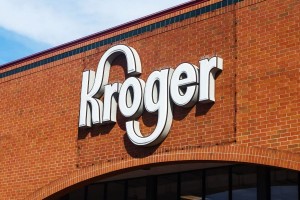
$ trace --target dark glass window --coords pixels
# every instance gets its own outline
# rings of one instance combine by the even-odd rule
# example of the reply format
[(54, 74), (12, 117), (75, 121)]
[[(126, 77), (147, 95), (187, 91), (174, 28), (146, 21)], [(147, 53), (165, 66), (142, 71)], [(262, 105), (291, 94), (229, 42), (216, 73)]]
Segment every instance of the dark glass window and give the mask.
[(89, 185), (87, 191), (87, 200), (104, 200), (104, 184), (92, 184), (94, 185)]
[(125, 198), (125, 181), (116, 181), (112, 182), (109, 182), (107, 185), (107, 199), (110, 200), (124, 200)]
[(146, 178), (140, 178), (138, 179), (128, 180), (128, 196), (127, 200), (146, 200), (146, 196), (147, 182)]
[(165, 175), (159, 176), (157, 178), (157, 200), (166, 200), (166, 199), (170, 200), (177, 199), (177, 174), (173, 174), (169, 175)]
[(85, 187), (81, 188), (77, 190), (73, 191), (69, 194), (69, 200), (81, 200), (85, 199)]
[(201, 199), (202, 197), (202, 171), (192, 171), (194, 172), (189, 172), (181, 173), (180, 176), (181, 185), (180, 192), (180, 199), (184, 200), (185, 199)]
[(298, 200), (298, 172), (282, 169), (271, 169), (271, 200)]
[(229, 196), (229, 171), (227, 167), (222, 167), (224, 168), (218, 168), (214, 169), (206, 170), (206, 198), (210, 200), (228, 200)]
[(236, 166), (232, 167), (232, 200), (256, 200), (257, 198), (257, 170), (256, 166), (250, 166), (252, 165), (247, 166), (241, 165), (243, 166)]
[(79, 189), (73, 191), (59, 198), (61, 200), (150, 200), (205, 200), (267, 200), (299, 200), (299, 179), (299, 172), (285, 169), (275, 168), (271, 168), (266, 166), (250, 165), (233, 165), (209, 169), (174, 173), (172, 174), (156, 175), (132, 179), (90, 184)]

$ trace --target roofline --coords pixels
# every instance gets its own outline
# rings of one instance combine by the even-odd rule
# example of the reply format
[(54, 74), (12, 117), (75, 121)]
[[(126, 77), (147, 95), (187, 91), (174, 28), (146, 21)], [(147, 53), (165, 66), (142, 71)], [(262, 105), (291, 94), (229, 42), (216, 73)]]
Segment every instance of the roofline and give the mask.
[(173, 12), (195, 5), (201, 2), (202, 3), (207, 1), (209, 0), (192, 0), (192, 1), (177, 5), (178, 6), (171, 7), (154, 13), (122, 24), (111, 28), (106, 29), (102, 31), (74, 40), (63, 44), (34, 54), (12, 61), (2, 65), (0, 65), (0, 69), (1, 69), (27, 61), (31, 60), (44, 55), (67, 48), (68, 48), (95, 38), (109, 34), (129, 27), (135, 25), (154, 19)]

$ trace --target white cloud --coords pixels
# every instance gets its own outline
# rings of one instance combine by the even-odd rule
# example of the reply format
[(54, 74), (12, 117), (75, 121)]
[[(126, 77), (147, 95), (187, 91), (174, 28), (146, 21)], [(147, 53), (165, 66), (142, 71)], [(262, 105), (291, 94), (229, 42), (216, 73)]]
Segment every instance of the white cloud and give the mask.
[(176, 5), (188, 1), (186, 0), (128, 0), (129, 1), (116, 0), (112, 1), (108, 0), (25, 0), (0, 0), (0, 27), (17, 33), (37, 41), (52, 45), (56, 45), (64, 43), (120, 24)]

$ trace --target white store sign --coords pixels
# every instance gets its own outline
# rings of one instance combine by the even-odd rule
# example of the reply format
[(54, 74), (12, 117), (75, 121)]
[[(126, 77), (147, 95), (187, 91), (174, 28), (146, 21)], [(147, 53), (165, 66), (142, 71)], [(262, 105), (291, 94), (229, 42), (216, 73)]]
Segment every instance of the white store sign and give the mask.
[[(126, 129), (128, 137), (134, 144), (142, 146), (150, 146), (158, 144), (162, 142), (170, 131), (173, 119), (172, 104), (174, 103), (179, 106), (188, 107), (194, 106), (196, 102), (215, 102), (215, 76), (218, 71), (222, 71), (223, 67), (223, 60), (219, 57), (213, 57), (209, 59), (204, 59), (199, 61), (200, 69), (195, 65), (188, 63), (182, 63), (176, 69), (168, 68), (152, 72), (149, 76), (146, 82), (136, 76), (142, 73), (140, 57), (134, 48), (123, 45), (117, 45), (107, 50), (101, 58), (96, 72), (91, 70), (83, 72), (80, 106), (79, 127), (90, 127), (94, 124), (104, 124), (116, 122), (117, 109), (118, 105), (122, 115), (128, 119), (126, 123)], [(124, 83), (118, 83), (108, 84), (110, 69), (112, 63), (115, 58), (121, 54), (125, 55), (127, 62), (127, 74), (131, 76), (125, 80)], [(158, 120), (155, 130), (150, 134), (142, 134), (139, 125), (139, 121), (135, 120), (142, 115), (144, 109), (151, 113), (158, 112)], [(99, 99), (104, 95), (103, 102)]]

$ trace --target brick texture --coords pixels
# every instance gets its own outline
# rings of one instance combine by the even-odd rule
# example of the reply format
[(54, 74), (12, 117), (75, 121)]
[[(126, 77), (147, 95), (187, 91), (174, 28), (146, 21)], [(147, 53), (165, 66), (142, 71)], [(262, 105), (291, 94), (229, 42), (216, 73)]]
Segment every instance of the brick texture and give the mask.
[[(0, 199), (43, 199), (65, 189), (79, 186), (116, 171), (121, 172), (141, 166), (164, 162), (204, 160), (254, 163), (300, 170), (299, 99), (299, 92), (300, 10), (300, 2), (296, 0), (245, 0), (240, 3), (235, 4), (146, 33), (39, 67), (6, 77), (1, 80), (0, 129)], [(82, 72), (87, 69), (96, 69), (100, 58), (106, 50), (116, 44), (124, 44), (134, 47), (140, 55), (142, 63), (142, 79), (146, 80), (152, 71), (166, 67), (176, 68), (181, 62), (189, 62), (199, 66), (199, 60), (203, 57), (210, 57), (216, 54), (224, 58), (224, 69), (216, 81), (216, 104), (198, 104), (190, 109), (174, 107), (174, 119), (170, 133), (162, 144), (150, 148), (137, 147), (130, 142), (125, 131), (125, 118), (118, 113), (118, 123), (84, 130), (78, 128), (78, 118)], [(108, 36), (99, 37), (28, 61), (0, 69), (0, 73), (42, 59), (100, 40)], [(110, 82), (121, 82), (125, 81), (124, 70), (126, 64), (121, 56), (115, 60), (110, 73)], [(145, 112), (140, 119), (142, 132), (149, 132), (155, 128), (157, 116)], [(182, 13), (203, 6), (200, 2), (199, 5), (187, 8), (177, 13)], [(154, 20), (150, 23), (173, 16), (175, 12)], [(131, 30), (127, 28), (117, 34)]]

